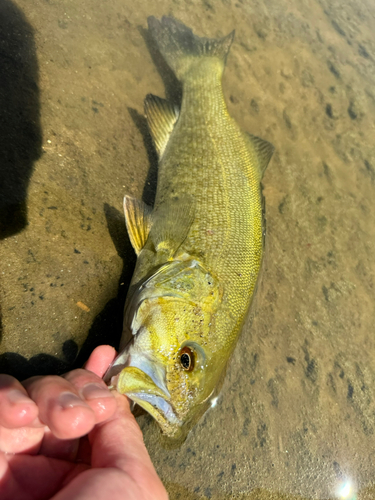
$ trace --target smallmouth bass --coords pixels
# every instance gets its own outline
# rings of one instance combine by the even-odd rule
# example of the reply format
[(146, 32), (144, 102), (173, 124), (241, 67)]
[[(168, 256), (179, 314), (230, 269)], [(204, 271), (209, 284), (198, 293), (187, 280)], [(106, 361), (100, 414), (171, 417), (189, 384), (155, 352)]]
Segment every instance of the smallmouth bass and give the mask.
[(141, 406), (153, 416), (167, 436), (182, 439), (208, 407), (220, 388), (227, 364), (234, 347), (253, 296), (262, 259), (264, 228), (262, 209), (261, 179), (273, 153), (273, 147), (270, 143), (242, 131), (228, 113), (223, 95), (221, 81), (227, 55), (234, 37), (234, 32), (221, 39), (199, 38), (187, 27), (173, 18), (164, 17), (160, 21), (151, 16), (148, 20), (149, 30), (159, 50), (182, 84), (183, 90), (181, 109), (158, 97), (149, 94), (145, 101), (145, 110), (150, 130), (159, 158), (157, 189), (154, 208), (147, 207), (142, 201), (126, 196), (124, 202), (125, 219), (130, 240), (137, 255), (137, 261), (125, 306), (123, 339), (132, 338), (128, 345), (120, 345), (120, 353), (106, 374), (105, 381)]

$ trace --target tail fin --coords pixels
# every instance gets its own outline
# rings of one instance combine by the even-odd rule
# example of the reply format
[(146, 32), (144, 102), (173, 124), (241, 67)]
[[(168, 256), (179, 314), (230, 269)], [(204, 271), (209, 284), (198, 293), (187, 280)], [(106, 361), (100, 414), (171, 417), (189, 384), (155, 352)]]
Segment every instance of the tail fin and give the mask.
[(224, 64), (234, 37), (234, 31), (225, 37), (220, 39), (212, 39), (201, 37), (194, 35), (191, 29), (173, 18), (164, 16), (160, 21), (152, 16), (148, 18), (148, 24), (149, 30), (161, 53), (171, 68), (179, 79), (183, 79), (184, 75), (196, 58), (206, 57), (217, 58)]

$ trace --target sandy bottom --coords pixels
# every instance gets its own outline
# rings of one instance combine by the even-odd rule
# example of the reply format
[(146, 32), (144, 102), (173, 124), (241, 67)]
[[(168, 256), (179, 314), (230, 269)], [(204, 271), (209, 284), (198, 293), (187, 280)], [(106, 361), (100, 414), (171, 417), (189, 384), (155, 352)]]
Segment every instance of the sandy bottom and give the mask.
[(103, 343), (117, 343), (121, 334), (122, 307), (135, 260), (124, 226), (121, 200), (125, 193), (151, 200), (156, 185), (153, 170), (156, 160), (143, 116), (143, 98), (150, 92), (179, 102), (179, 88), (149, 42), (146, 29), (146, 16), (172, 14), (201, 35), (218, 37), (237, 29), (227, 66), (223, 85), (231, 114), (243, 128), (272, 142), (277, 150), (263, 180), (267, 211), (266, 257), (256, 300), (232, 361), (218, 404), (203, 417), (180, 449), (165, 449), (155, 424), (147, 415), (139, 418), (151, 456), (173, 500), (229, 499), (278, 500), (341, 498), (354, 499), (356, 495), (339, 496), (337, 489), (351, 479), (360, 499), (374, 499), (375, 443), (375, 313), (374, 263), (375, 229), (374, 200), (375, 192), (375, 6), (371, 0), (265, 0), (113, 1), (93, 0), (2, 0), (0, 8), (1, 119), (0, 156), (0, 293), (1, 321), (0, 370), (24, 377), (37, 373), (60, 373), (83, 362), (94, 346)]

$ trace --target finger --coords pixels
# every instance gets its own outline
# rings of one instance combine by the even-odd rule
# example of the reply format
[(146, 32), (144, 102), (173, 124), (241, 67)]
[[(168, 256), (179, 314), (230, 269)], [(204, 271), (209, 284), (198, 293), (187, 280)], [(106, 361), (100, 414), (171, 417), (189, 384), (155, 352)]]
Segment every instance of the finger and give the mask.
[(14, 378), (8, 375), (0, 375), (0, 426), (3, 426), (7, 428), (16, 428), (28, 426), (32, 422), (35, 420), (38, 415), (38, 409), (34, 402), (29, 398), (27, 393), (23, 386)]
[(34, 377), (25, 381), (24, 384), (30, 398), (35, 402), (39, 409), (39, 419), (50, 428), (53, 434), (60, 439), (72, 439), (80, 437), (89, 432), (95, 424), (96, 420), (94, 412), (91, 408), (79, 395), (75, 387), (68, 381), (61, 377), (55, 376), (47, 376), (45, 377)]
[(93, 372), (99, 376), (99, 377), (103, 377), (108, 367), (115, 357), (116, 356), (116, 352), (114, 348), (105, 344), (94, 349), (87, 362), (85, 366), (85, 369)]
[(117, 404), (117, 410), (113, 417), (104, 423), (97, 425), (89, 435), (92, 448), (92, 468), (114, 468), (123, 471), (127, 476), (131, 478), (133, 484), (137, 485), (142, 493), (147, 498), (151, 490), (154, 494), (153, 498), (158, 499), (166, 499), (167, 495), (161, 481), (158, 476), (155, 470), (143, 441), (143, 435), (135, 419), (130, 410), (129, 402), (127, 398), (115, 392)]
[(46, 457), (59, 459), (68, 461), (72, 462), (75, 461), (76, 456), (78, 452), (80, 439), (59, 439), (53, 434), (51, 430), (47, 429), (44, 435), (42, 443), (39, 450), (39, 454)]
[(38, 453), (43, 439), (45, 428), (43, 427), (23, 427), (12, 429), (0, 426), (0, 452), (15, 454), (24, 454), (33, 455)]
[[(166, 491), (162, 486), (160, 490), (151, 485), (149, 490), (147, 484), (142, 485), (136, 484), (125, 472), (112, 468), (104, 468), (102, 469), (88, 469), (79, 474), (74, 471), (68, 476), (72, 479), (70, 483), (61, 489), (51, 500), (70, 500), (74, 499), (78, 500), (122, 500), (126, 499), (130, 500), (168, 500), (168, 496)], [(79, 465), (83, 467), (84, 463)]]
[(99, 423), (107, 419), (113, 415), (116, 409), (117, 405), (114, 395), (108, 388), (101, 378), (94, 373), (90, 371), (82, 369), (77, 369), (66, 374), (64, 378), (71, 383), (78, 392), (78, 393), (92, 409), (95, 415), (95, 423)]
[[(47, 458), (41, 455), (35, 457), (31, 457), (26, 455), (5, 455), (0, 452), (0, 484), (1, 500), (49, 499), (64, 486), (69, 478), (78, 475), (87, 469), (87, 465), (81, 464), (73, 464), (66, 461), (56, 460)], [(72, 500), (72, 496), (67, 500)]]
[(89, 436), (92, 447), (92, 468), (73, 478), (70, 482), (50, 500), (93, 499), (103, 499), (120, 500), (124, 498), (124, 493), (129, 498), (140, 500), (150, 499), (159, 500), (168, 500), (168, 495), (156, 473), (143, 442), (142, 434), (135, 420), (130, 411), (129, 404), (126, 397), (116, 394), (116, 399), (118, 406), (116, 413), (112, 418), (105, 422), (96, 426)]

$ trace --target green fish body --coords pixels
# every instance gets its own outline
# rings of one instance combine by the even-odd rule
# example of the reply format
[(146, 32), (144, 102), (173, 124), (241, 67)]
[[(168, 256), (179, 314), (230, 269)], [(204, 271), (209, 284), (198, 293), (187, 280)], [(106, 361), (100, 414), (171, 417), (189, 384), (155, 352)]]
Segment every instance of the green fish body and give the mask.
[(228, 113), (223, 94), (221, 81), (226, 58), (235, 33), (218, 40), (197, 37), (186, 26), (171, 18), (156, 19), (152, 17), (148, 19), (151, 34), (163, 56), (183, 85), (183, 97), (180, 111), (166, 101), (151, 95), (146, 98), (145, 109), (152, 137), (159, 156), (158, 181), (154, 209), (140, 201), (125, 196), (124, 209), (129, 236), (138, 257), (125, 308), (124, 339), (133, 334), (133, 340), (126, 345), (107, 375), (107, 381), (153, 415), (166, 435), (177, 438), (183, 437), (208, 407), (219, 389), (225, 370), (253, 296), (262, 259), (264, 230), (262, 209), (261, 178), (273, 152), (272, 144), (242, 131)]

